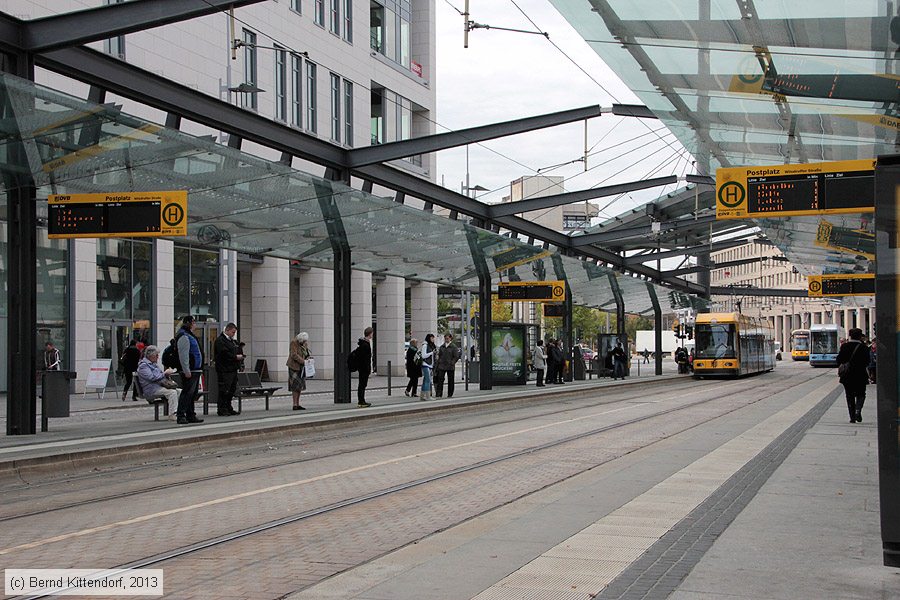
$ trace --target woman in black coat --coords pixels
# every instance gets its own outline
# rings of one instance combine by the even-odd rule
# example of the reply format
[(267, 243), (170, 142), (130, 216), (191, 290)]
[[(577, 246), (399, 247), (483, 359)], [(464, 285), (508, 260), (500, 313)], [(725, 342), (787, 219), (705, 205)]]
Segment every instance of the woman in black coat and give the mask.
[[(870, 350), (863, 341), (863, 334), (861, 328), (852, 328), (848, 331), (850, 339), (841, 346), (837, 359), (840, 381), (844, 387), (849, 414), (850, 422), (862, 422), (861, 413), (865, 399), (866, 387), (869, 381), (867, 369), (870, 361)], [(844, 374), (840, 375), (841, 365), (848, 364)]]
[(406, 373), (409, 381), (406, 387), (405, 394), (407, 396), (415, 397), (417, 394), (418, 381), (422, 374), (422, 370), (421, 365), (417, 365), (415, 359), (418, 352), (418, 342), (415, 338), (411, 339), (405, 357)]

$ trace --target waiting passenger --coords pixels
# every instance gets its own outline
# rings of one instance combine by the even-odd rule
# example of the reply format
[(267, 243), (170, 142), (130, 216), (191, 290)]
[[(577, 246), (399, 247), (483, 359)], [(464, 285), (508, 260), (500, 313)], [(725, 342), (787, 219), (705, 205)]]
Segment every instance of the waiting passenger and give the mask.
[(300, 393), (306, 389), (306, 361), (311, 355), (308, 346), (309, 333), (301, 332), (290, 342), (289, 355), (286, 364), (289, 370), (289, 375), (288, 386), (292, 393), (293, 405), (292, 410), (306, 410), (300, 404)]
[(857, 423), (862, 422), (861, 413), (865, 400), (866, 386), (869, 382), (867, 370), (870, 360), (869, 348), (862, 341), (863, 337), (862, 330), (858, 328), (852, 328), (849, 332), (850, 340), (841, 345), (837, 358), (838, 370), (840, 381), (844, 388), (849, 413), (850, 423)]
[(430, 333), (426, 335), (421, 352), (422, 361), (421, 365), (422, 373), (422, 383), (420, 391), (420, 400), (424, 401), (434, 396), (432, 377), (437, 347), (434, 341), (434, 334)]
[(621, 377), (624, 381), (625, 375), (627, 357), (623, 348), (621, 342), (617, 342), (616, 347), (612, 350), (614, 377), (615, 380)]
[(180, 389), (176, 387), (174, 381), (168, 377), (177, 371), (173, 368), (162, 369), (158, 362), (160, 352), (156, 346), (151, 345), (144, 348), (144, 356), (139, 362), (136, 370), (137, 374), (137, 379), (145, 399), (150, 401), (156, 398), (166, 397), (168, 406), (169, 420), (175, 420)]
[(182, 326), (176, 336), (176, 342), (178, 350), (179, 364), (183, 385), (178, 404), (177, 419), (178, 424), (202, 423), (203, 419), (197, 417), (194, 404), (199, 392), (199, 381), (202, 374), (202, 368), (204, 361), (199, 342), (193, 332), (195, 324), (194, 318), (189, 315), (182, 318)]
[(405, 391), (405, 396), (410, 397), (415, 397), (418, 393), (418, 381), (422, 374), (422, 355), (419, 351), (417, 338), (411, 338), (405, 357), (406, 374), (409, 379)]
[(123, 352), (119, 360), (122, 367), (125, 381), (122, 397), (122, 401), (126, 400), (129, 387), (132, 387), (132, 401), (136, 400), (136, 391), (132, 385), (133, 383), (132, 379), (135, 372), (141, 359), (141, 352), (137, 346), (138, 342), (134, 338)]

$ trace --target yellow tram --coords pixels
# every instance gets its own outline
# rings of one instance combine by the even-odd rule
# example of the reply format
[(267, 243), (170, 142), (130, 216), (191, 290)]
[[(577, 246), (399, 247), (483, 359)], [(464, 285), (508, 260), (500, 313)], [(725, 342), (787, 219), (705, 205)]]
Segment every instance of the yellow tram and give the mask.
[(695, 345), (693, 366), (695, 377), (718, 376), (741, 376), (774, 370), (776, 364), (773, 329), (768, 322), (736, 313), (708, 313), (697, 315), (694, 329)]

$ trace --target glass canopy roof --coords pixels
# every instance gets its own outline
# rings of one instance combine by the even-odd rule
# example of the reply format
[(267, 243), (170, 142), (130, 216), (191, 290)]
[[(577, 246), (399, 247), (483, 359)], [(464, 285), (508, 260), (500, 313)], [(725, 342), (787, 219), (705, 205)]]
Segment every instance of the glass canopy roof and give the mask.
[[(813, 3), (768, 0), (550, 0), (571, 25), (695, 156), (699, 169), (713, 175), (718, 167), (798, 163), (870, 158), (900, 152), (900, 20), (894, 0), (819, 0)], [(801, 217), (756, 221), (765, 233), (803, 273), (874, 271), (867, 249), (872, 232), (871, 223), (862, 214), (827, 220), (835, 233), (854, 232), (861, 241), (840, 245), (824, 239), (819, 217)]]
[[(124, 114), (114, 105), (95, 105), (8, 75), (1, 75), (0, 88), (4, 109), (0, 123), (0, 156), (9, 156), (8, 146), (21, 140), (41, 199), (50, 194), (188, 190), (188, 235), (191, 243), (301, 261), (311, 267), (333, 268), (332, 236), (343, 236), (350, 247), (353, 269), (477, 290), (476, 264), (484, 264), (495, 282), (567, 279), (575, 304), (608, 309), (615, 309), (614, 285), (622, 292), (627, 313), (652, 312), (650, 285), (645, 281), (457, 221), (423, 211), (218, 144), (212, 138), (196, 137)], [(653, 286), (664, 310), (692, 302), (666, 288)], [(15, 169), (4, 160), (0, 168)]]

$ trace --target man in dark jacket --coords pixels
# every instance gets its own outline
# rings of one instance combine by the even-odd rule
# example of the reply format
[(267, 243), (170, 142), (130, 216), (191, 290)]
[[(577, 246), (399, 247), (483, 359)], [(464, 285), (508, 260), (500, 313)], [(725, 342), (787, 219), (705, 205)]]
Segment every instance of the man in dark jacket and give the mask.
[(358, 379), (358, 388), (357, 392), (358, 402), (358, 407), (368, 407), (372, 405), (365, 400), (365, 391), (372, 368), (372, 359), (371, 342), (373, 331), (373, 327), (367, 327), (364, 331), (364, 338), (358, 339), (357, 357)]
[(550, 355), (552, 356), (554, 365), (554, 373), (553, 377), (549, 383), (564, 384), (565, 358), (562, 348), (563, 341), (557, 339), (549, 348)]
[(120, 358), (120, 364), (122, 365), (125, 382), (122, 397), (122, 401), (126, 400), (128, 389), (132, 387), (132, 400), (136, 402), (136, 385), (133, 385), (133, 374), (137, 371), (138, 365), (141, 359), (141, 352), (137, 347), (137, 340), (131, 340), (130, 344), (124, 351)]
[(444, 335), (444, 344), (438, 347), (435, 374), (435, 385), (436, 397), (441, 397), (443, 394), (444, 381), (447, 380), (447, 397), (452, 398), (454, 391), (454, 381), (456, 364), (460, 358), (461, 354), (460, 350), (452, 341), (452, 334), (448, 333)]
[(233, 323), (228, 323), (223, 331), (216, 339), (214, 345), (214, 358), (218, 384), (217, 415), (222, 416), (230, 416), (240, 414), (232, 407), (232, 399), (235, 395), (237, 374), (243, 357), (236, 341), (237, 326)]
[(868, 348), (862, 340), (863, 336), (862, 330), (858, 328), (852, 328), (848, 331), (850, 339), (841, 345), (837, 358), (839, 373), (842, 365), (849, 365), (840, 377), (840, 381), (845, 389), (845, 394), (849, 413), (850, 423), (862, 422), (861, 413), (865, 399), (866, 387), (869, 380), (867, 369), (870, 359), (870, 353)]
[(182, 379), (182, 390), (178, 400), (177, 419), (178, 424), (200, 423), (204, 420), (197, 417), (194, 406), (199, 387), (199, 382), (202, 372), (203, 358), (198, 340), (193, 333), (194, 323), (194, 318), (189, 315), (182, 318), (182, 326), (176, 336), (176, 344), (178, 349), (179, 367)]

